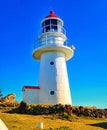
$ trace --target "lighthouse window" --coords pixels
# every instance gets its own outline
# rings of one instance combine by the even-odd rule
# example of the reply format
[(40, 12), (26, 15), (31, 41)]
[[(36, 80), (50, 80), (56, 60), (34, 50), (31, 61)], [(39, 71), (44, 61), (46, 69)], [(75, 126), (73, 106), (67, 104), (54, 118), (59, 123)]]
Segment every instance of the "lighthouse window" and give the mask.
[(57, 30), (57, 20), (53, 19), (51, 19), (51, 28), (55, 30)]
[(46, 20), (45, 23), (45, 30), (46, 32), (50, 31), (50, 20)]
[(52, 61), (51, 60), (50, 65), (54, 65), (54, 62)]
[(57, 20), (53, 19), (51, 19), (51, 24), (53, 25), (57, 25)]
[(43, 22), (42, 25), (43, 28), (45, 26), (45, 22)]
[(62, 24), (58, 19), (58, 25), (61, 26), (62, 26)]
[(45, 23), (45, 25), (50, 25), (50, 20), (46, 20)]
[(55, 92), (54, 91), (50, 91), (50, 94), (53, 95), (54, 95)]

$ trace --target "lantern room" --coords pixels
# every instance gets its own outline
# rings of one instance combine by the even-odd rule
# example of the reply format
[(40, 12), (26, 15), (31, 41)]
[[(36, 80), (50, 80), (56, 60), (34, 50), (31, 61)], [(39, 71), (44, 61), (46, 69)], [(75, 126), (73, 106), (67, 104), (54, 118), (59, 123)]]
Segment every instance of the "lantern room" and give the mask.
[(55, 15), (53, 11), (50, 11), (50, 15), (46, 16), (44, 20), (43, 18), (43, 21), (41, 23), (42, 29), (42, 33), (55, 32), (59, 32), (65, 34), (65, 29), (63, 27), (64, 23), (63, 22), (59, 17)]

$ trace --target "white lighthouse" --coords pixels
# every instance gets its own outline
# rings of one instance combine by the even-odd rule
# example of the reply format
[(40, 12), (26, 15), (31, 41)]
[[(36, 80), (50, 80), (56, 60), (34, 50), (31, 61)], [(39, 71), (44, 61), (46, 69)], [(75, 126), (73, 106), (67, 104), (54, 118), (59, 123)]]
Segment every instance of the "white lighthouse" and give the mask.
[(66, 61), (68, 61), (72, 57), (74, 53), (74, 49), (70, 46), (67, 45), (66, 40), (67, 42), (66, 32), (63, 26), (64, 26), (64, 22), (57, 16), (55, 15), (53, 11), (50, 11), (50, 12), (49, 16), (45, 17), (41, 22), (41, 33), (37, 42), (35, 42), (33, 53), (33, 57), (37, 60), (40, 61), (40, 65), (39, 82), (38, 86), (40, 87), (38, 99), (38, 103), (41, 104), (60, 104), (58, 103), (65, 104), (72, 104), (71, 98), (70, 89), (68, 78), (68, 75), (66, 65)]
[(32, 54), (35, 59), (39, 61), (40, 61), (40, 65), (39, 82), (38, 86), (24, 86), (22, 90), (23, 92), (23, 101), (30, 104), (72, 104), (70, 90), (66, 65), (66, 61), (67, 61), (73, 57), (74, 51), (75, 48), (72, 46), (67, 44), (67, 41), (66, 32), (63, 26), (64, 26), (64, 22), (57, 16), (55, 15), (53, 11), (50, 11), (50, 15), (44, 18), (41, 22), (41, 32), (37, 41), (35, 42), (33, 52)]

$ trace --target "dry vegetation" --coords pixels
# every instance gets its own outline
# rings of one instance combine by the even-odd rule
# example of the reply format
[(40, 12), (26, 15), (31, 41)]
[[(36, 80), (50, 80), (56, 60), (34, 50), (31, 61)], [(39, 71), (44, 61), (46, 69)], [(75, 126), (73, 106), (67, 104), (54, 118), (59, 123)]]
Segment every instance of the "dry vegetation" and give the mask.
[[(0, 111), (1, 109), (0, 116), (0, 117), (5, 123), (9, 129), (10, 130), (37, 130), (37, 126), (38, 122), (43, 122), (44, 124), (44, 129), (46, 130), (52, 128), (51, 130), (55, 130), (54, 128), (58, 128), (56, 130), (58, 130), (59, 127), (60, 129), (61, 130), (103, 130), (107, 129), (107, 118), (104, 117), (105, 113), (106, 115), (106, 110), (104, 109), (97, 109), (94, 107), (90, 108), (78, 107), (65, 106), (59, 105), (50, 105), (52, 106), (46, 105), (31, 105), (15, 103), (1, 103), (0, 106)], [(68, 128), (69, 126), (69, 129), (64, 129), (64, 127), (61, 129), (62, 126), (66, 126)], [(87, 116), (82, 115), (82, 113), (86, 113), (84, 112), (89, 113), (85, 115)], [(96, 114), (98, 116), (95, 116), (95, 112)]]
[(38, 122), (42, 122), (44, 123), (44, 127), (45, 129), (48, 128), (58, 128), (62, 126), (70, 126), (68, 127), (72, 130), (104, 130), (104, 128), (107, 128), (106, 122), (107, 124), (107, 119), (92, 119), (80, 117), (73, 117), (75, 118), (71, 121), (64, 120), (53, 117), (53, 115), (38, 115), (38, 116), (22, 114), (14, 114), (4, 113), (0, 113), (0, 117), (6, 124), (9, 129), (10, 130), (37, 130), (37, 126)]

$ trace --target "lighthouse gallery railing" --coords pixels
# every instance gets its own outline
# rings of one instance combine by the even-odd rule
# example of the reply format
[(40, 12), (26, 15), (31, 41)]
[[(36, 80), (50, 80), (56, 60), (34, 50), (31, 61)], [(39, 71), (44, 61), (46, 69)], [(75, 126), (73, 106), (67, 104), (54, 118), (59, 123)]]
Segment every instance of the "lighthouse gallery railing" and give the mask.
[[(49, 45), (49, 44), (54, 45), (56, 44), (56, 43), (52, 42), (51, 44), (50, 42), (50, 38), (49, 40), (48, 35), (44, 40), (40, 41), (38, 38), (35, 42), (34, 40), (33, 47), (33, 49), (36, 49), (42, 46)], [(72, 45), (72, 43), (67, 39), (63, 44), (59, 43), (64, 41), (63, 40), (57, 39), (57, 43), (58, 44), (64, 46), (71, 47)]]

